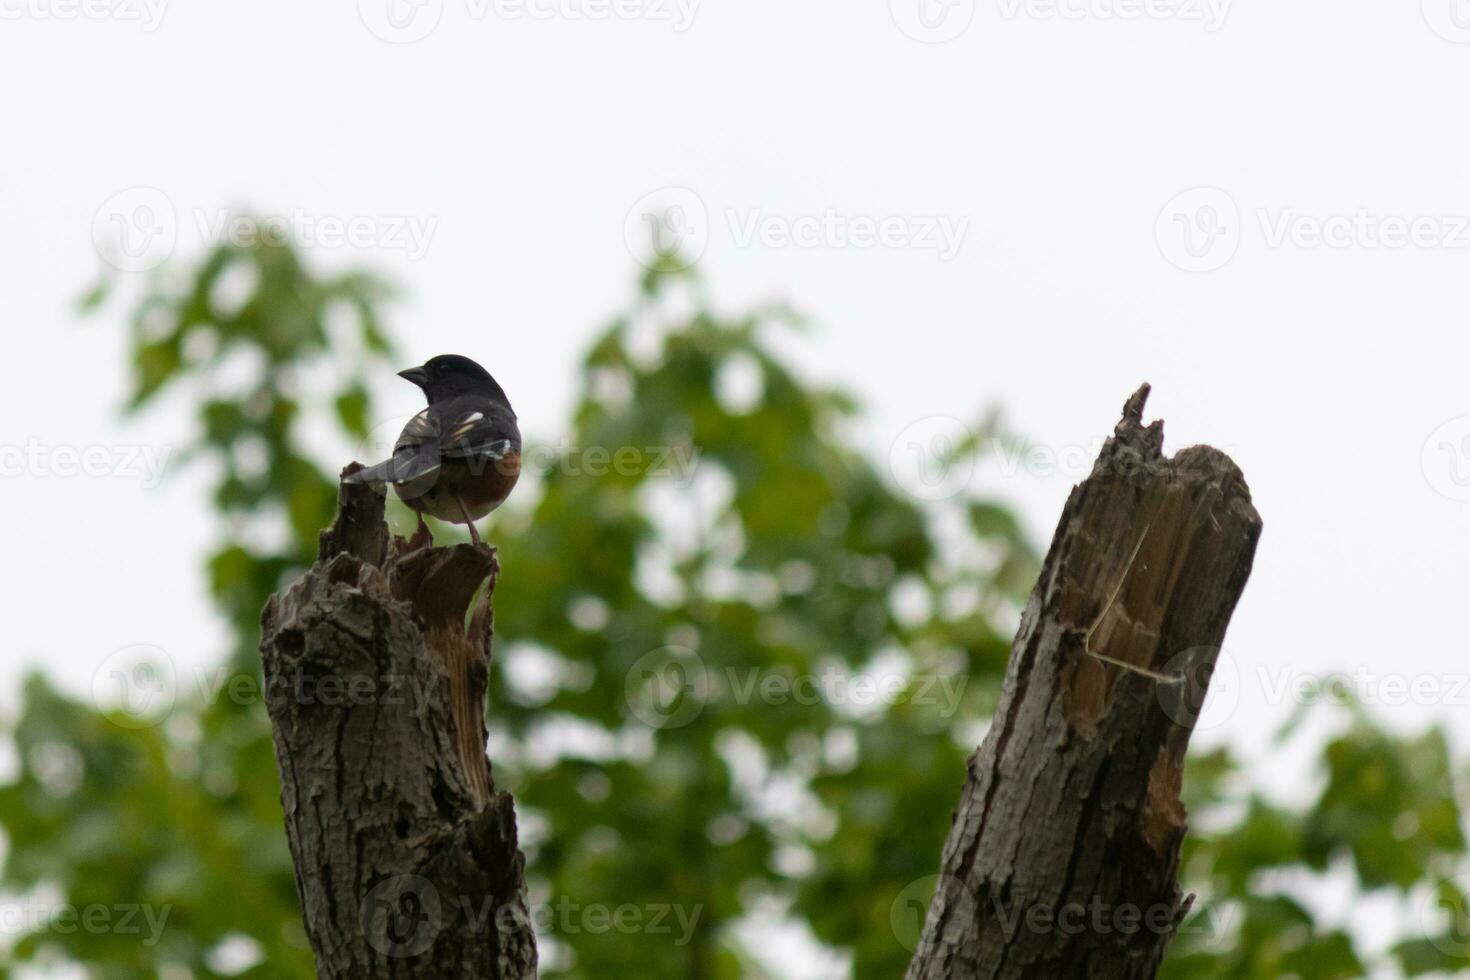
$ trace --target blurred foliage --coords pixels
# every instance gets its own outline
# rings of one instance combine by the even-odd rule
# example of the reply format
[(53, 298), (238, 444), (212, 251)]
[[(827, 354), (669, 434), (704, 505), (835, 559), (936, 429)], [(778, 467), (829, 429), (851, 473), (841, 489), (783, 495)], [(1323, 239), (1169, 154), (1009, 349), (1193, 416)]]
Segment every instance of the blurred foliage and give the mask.
[[(1193, 825), (1185, 843), (1183, 878), (1197, 894), (1194, 910), (1176, 938), (1161, 976), (1167, 980), (1228, 977), (1350, 978), (1389, 975), (1457, 974), (1470, 969), (1470, 908), (1460, 801), (1466, 782), (1452, 761), (1444, 733), (1436, 728), (1418, 736), (1398, 737), (1383, 730), (1344, 692), (1317, 691), (1278, 734), (1274, 748), (1286, 752), (1309, 714), (1329, 713), (1339, 730), (1321, 751), (1308, 806), (1275, 806), (1252, 788), (1223, 750), (1191, 757), (1184, 792)], [(1390, 948), (1367, 949), (1345, 920), (1349, 912), (1366, 907), (1380, 909), (1388, 923), (1383, 938), (1404, 937)]]
[[(231, 625), (235, 642), (224, 667), (201, 678), (173, 678), (179, 700), (163, 724), (145, 725), (124, 710), (110, 716), (54, 692), (39, 676), (27, 680), (13, 736), (21, 763), (19, 779), (0, 788), (0, 815), (9, 846), (0, 889), (25, 896), (22, 907), (44, 907), (49, 890), (77, 908), (141, 903), (167, 916), (159, 942), (146, 945), (136, 932), (44, 929), (25, 936), (13, 952), (17, 963), (45, 963), (57, 955), (87, 964), (95, 977), (155, 977), (168, 966), (195, 976), (311, 976), (312, 959), (297, 912), (294, 873), (284, 836), (273, 745), (259, 690), (258, 623), (263, 598), (314, 558), (316, 534), (334, 515), (337, 485), (304, 448), (302, 415), (333, 416), (348, 439), (361, 439), (369, 413), (364, 373), (380, 369), (390, 349), (377, 316), (390, 291), (374, 276), (358, 273), (323, 278), (305, 269), (296, 250), (262, 241), (251, 247), (221, 246), (186, 274), (166, 269), (130, 307), (131, 392), (126, 410), (134, 413), (171, 398), (170, 412), (195, 418), (196, 431), (175, 459), (195, 460), (209, 469), (223, 539), (206, 564), (211, 594)], [(102, 281), (82, 301), (86, 310), (102, 308), (116, 284)], [(240, 972), (237, 964), (254, 959), (257, 967)]]
[[(776, 308), (729, 320), (686, 300), (698, 285), (673, 275), (650, 278), (639, 310), (597, 337), (585, 361), (569, 449), (545, 465), (540, 498), (497, 525), (504, 572), (496, 594), (499, 683), (492, 698), (493, 756), (528, 817), (528, 855), (538, 891), (583, 902), (649, 907), (674, 900), (700, 915), (692, 941), (683, 947), (643, 935), (559, 936), (546, 961), (584, 977), (620, 975), (636, 962), (643, 977), (734, 977), (752, 972), (726, 928), (756, 906), (790, 910), (830, 943), (851, 948), (864, 975), (900, 973), (908, 956), (888, 926), (893, 899), (906, 884), (933, 872), (977, 718), (988, 716), (1006, 657), (1010, 624), (1038, 565), (1013, 523), (991, 521), (968, 555), (943, 555), (927, 515), (853, 447), (854, 403), (844, 395), (807, 386), (771, 353), (767, 333), (800, 328), (789, 312)], [(854, 679), (884, 671), (907, 678), (893, 697), (843, 697)], [(640, 460), (619, 473), (597, 472), (589, 456), (598, 447)], [(684, 701), (658, 702), (668, 670), (687, 671)], [(577, 737), (549, 750), (543, 734), (571, 724)], [(641, 330), (658, 338), (641, 357), (631, 335)], [(693, 315), (667, 316), (679, 305), (697, 307)]]
[[(993, 708), (1017, 616), (1039, 562), (1011, 512), (995, 501), (967, 497), (925, 506), (892, 484), (858, 448), (859, 404), (849, 395), (803, 382), (777, 354), (780, 333), (803, 325), (779, 306), (725, 318), (703, 300), (698, 281), (672, 264), (649, 270), (633, 309), (599, 334), (582, 361), (578, 404), (565, 437), (528, 445), (528, 476), (488, 534), (502, 548), (490, 721), (496, 779), (517, 797), (533, 902), (544, 908), (543, 973), (567, 977), (732, 978), (785, 969), (761, 937), (772, 924), (805, 933), (859, 978), (902, 975), (964, 776), (964, 764)], [(267, 595), (309, 563), (333, 509), (336, 465), (318, 465), (323, 418), (344, 444), (361, 444), (377, 416), (364, 377), (385, 375), (391, 349), (380, 319), (391, 290), (370, 274), (317, 275), (287, 246), (216, 249), (182, 279), (170, 271), (131, 300), (133, 411), (163, 403), (199, 418), (189, 453), (211, 476), (222, 541), (207, 565), (211, 590), (236, 639), (213, 690), (245, 677), (246, 692), (206, 698), (185, 690), (164, 723), (144, 728), (64, 696), (33, 676), (11, 730), (20, 764), (0, 798), (8, 849), (0, 889), (77, 904), (139, 902), (172, 909), (157, 944), (127, 933), (37, 928), (20, 938), (6, 965), (79, 962), (95, 977), (311, 977), (284, 835), (269, 731), (256, 686), (258, 613)], [(1441, 734), (1395, 738), (1352, 709), (1349, 726), (1326, 747), (1313, 803), (1292, 809), (1266, 801), (1224, 751), (1195, 755), (1185, 785), (1195, 823), (1185, 854), (1186, 880), (1201, 896), (1166, 968), (1167, 977), (1350, 977), (1393, 959), (1410, 974), (1455, 968), (1470, 936), (1465, 891), (1451, 879), (1463, 856), (1455, 770)], [(1321, 913), (1313, 882), (1338, 889), (1337, 906), (1384, 895), (1411, 910), (1405, 942), (1380, 956)], [(647, 929), (608, 928), (586, 910), (632, 908)], [(999, 434), (986, 423), (956, 453), (980, 455)], [(1413, 908), (1437, 908), (1434, 938), (1414, 931)], [(88, 307), (106, 308), (106, 285), (88, 293)], [(413, 520), (396, 504), (390, 518), (404, 530)]]

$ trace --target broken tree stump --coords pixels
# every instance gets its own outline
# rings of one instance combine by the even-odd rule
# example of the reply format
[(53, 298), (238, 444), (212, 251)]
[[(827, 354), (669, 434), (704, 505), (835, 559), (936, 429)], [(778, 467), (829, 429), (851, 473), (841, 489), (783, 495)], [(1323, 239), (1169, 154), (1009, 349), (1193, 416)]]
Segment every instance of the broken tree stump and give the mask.
[(967, 780), (942, 857), (940, 877), (908, 975), (909, 980), (1064, 978), (1144, 980), (1155, 976), (1171, 938), (1190, 907), (1176, 882), (1186, 816), (1179, 796), (1185, 752), (1232, 613), (1247, 580), (1262, 526), (1241, 473), (1227, 455), (1208, 447), (1187, 448), (1171, 459), (1162, 455), (1163, 423), (1142, 424), (1147, 384), (1129, 399), (1090, 476), (1072, 490), (1015, 639), (996, 715), (980, 747), (969, 760)]
[(484, 710), (492, 629), (490, 599), (498, 569), (494, 549), (485, 545), (430, 548), (427, 534), (389, 540), (382, 496), (368, 485), (343, 485), (335, 524), (321, 535), (317, 561), (289, 590), (271, 597), (262, 616), (262, 658), (286, 823), (306, 930), (321, 978), (483, 978), (517, 980), (536, 976), (536, 946), (528, 909), (512, 798), (495, 790), (485, 750)]

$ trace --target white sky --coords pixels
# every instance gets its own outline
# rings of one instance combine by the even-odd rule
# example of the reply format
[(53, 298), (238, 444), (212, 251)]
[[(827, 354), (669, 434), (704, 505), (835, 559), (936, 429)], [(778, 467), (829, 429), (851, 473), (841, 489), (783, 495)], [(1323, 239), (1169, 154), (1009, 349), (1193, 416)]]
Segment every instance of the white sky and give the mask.
[[(1253, 576), (1227, 640), (1239, 670), (1238, 706), (1210, 735), (1256, 745), (1288, 707), (1268, 689), (1296, 675), (1359, 668), (1433, 686), (1377, 713), (1408, 728), (1438, 717), (1470, 732), (1464, 621), (1470, 516), (1450, 463), (1470, 469), (1469, 423), (1431, 437), (1445, 421), (1470, 417), (1465, 285), (1470, 279), (1470, 137), (1461, 112), (1470, 63), (1470, 19), (1464, 0), (1388, 4), (1309, 2), (1206, 6), (1203, 0), (1150, 0), (1143, 17), (1119, 20), (1112, 0), (1067, 0), (1063, 18), (1039, 0), (925, 0), (949, 43), (920, 43), (915, 1), (704, 0), (681, 31), (672, 0), (618, 0), (641, 18), (583, 17), (565, 0), (538, 0), (538, 18), (468, 0), (441, 0), (438, 27), (416, 43), (389, 44), (369, 31), (386, 7), (291, 2), (175, 3), (150, 13), (135, 0), (89, 0), (103, 16), (65, 17), (70, 0), (0, 0), (1, 284), (8, 337), (0, 447), (163, 446), (188, 428), (167, 413), (120, 427), (122, 335), (114, 322), (76, 325), (70, 304), (98, 267), (93, 216), (159, 200), (128, 188), (155, 187), (177, 214), (178, 256), (198, 255), (201, 225), (227, 205), (305, 214), (312, 222), (405, 215), (436, 225), (421, 258), (392, 247), (312, 249), (321, 262), (373, 261), (411, 290), (394, 327), (410, 360), (457, 350), (486, 362), (506, 386), (532, 435), (556, 437), (573, 398), (574, 360), (593, 330), (630, 300), (635, 268), (623, 235), (630, 208), (660, 188), (687, 187), (705, 211), (702, 268), (724, 307), (784, 297), (815, 316), (820, 332), (799, 351), (812, 375), (848, 384), (871, 402), (870, 441), (882, 457), (911, 423), (1002, 405), (1013, 429), (1058, 452), (1095, 448), (1140, 380), (1154, 383), (1149, 417), (1165, 417), (1168, 449), (1206, 440), (1232, 452), (1267, 523)], [(108, 654), (131, 643), (156, 643), (182, 664), (207, 664), (225, 645), (198, 574), (213, 531), (196, 473), (151, 489), (135, 478), (68, 478), (16, 467), (11, 454), (4, 483), (9, 521), (0, 569), (8, 615), (2, 678), (39, 663), (82, 691)], [(1078, 473), (1008, 477), (998, 463), (980, 471), (980, 487), (1018, 503), (1043, 544)], [(897, 217), (918, 232), (929, 215), (966, 229), (952, 258), (924, 248), (852, 247), (852, 222)], [(776, 226), (832, 213), (849, 238), (802, 248), (741, 240), (751, 216)], [(1394, 219), (1420, 219), (1421, 244), (1387, 249)], [(384, 409), (412, 411), (418, 393), (386, 377)], [(1323, 223), (1346, 240), (1313, 248), (1306, 236)], [(1288, 786), (1301, 775), (1284, 761), (1261, 772)], [(1196, 257), (1185, 251), (1180, 219), (1193, 224)]]

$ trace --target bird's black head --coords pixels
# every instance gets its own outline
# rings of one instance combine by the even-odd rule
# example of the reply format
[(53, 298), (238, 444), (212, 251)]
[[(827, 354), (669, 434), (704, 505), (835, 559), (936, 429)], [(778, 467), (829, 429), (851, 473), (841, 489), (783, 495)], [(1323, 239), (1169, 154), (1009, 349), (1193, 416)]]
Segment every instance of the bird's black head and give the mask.
[(400, 376), (423, 389), (430, 403), (466, 394), (483, 394), (505, 400), (504, 392), (490, 374), (472, 359), (458, 355), (440, 355), (430, 359), (424, 365), (399, 372)]

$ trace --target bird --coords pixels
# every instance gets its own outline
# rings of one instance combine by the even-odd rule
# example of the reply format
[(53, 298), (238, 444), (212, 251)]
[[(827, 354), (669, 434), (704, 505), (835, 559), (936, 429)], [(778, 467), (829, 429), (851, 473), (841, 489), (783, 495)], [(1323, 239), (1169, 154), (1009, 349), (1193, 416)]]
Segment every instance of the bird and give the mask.
[(440, 355), (398, 374), (424, 391), (429, 406), (406, 423), (390, 458), (345, 477), (345, 482), (357, 484), (392, 485), (400, 498), (418, 514), (421, 527), (424, 513), (446, 522), (466, 525), (474, 545), (482, 543), (474, 523), (504, 502), (519, 479), (522, 443), (516, 415), (503, 389), (483, 366), (461, 355)]

